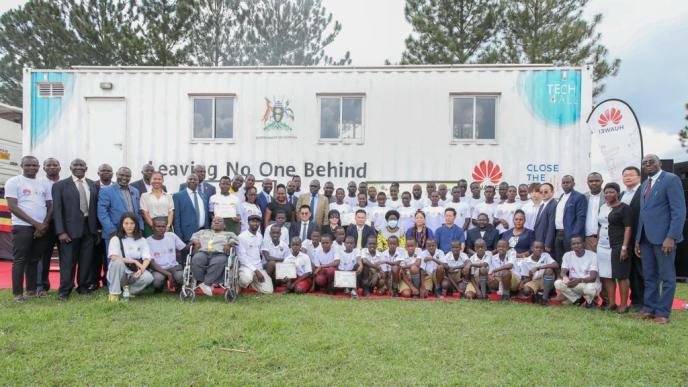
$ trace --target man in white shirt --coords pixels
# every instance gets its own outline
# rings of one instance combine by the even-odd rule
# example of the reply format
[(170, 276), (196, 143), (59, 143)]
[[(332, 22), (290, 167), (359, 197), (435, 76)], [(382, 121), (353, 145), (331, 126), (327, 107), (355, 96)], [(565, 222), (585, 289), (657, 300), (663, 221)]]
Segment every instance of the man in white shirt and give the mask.
[(495, 190), (494, 186), (485, 186), (484, 191), (485, 201), (480, 203), (476, 204), (473, 210), (472, 217), (472, 222), (474, 226), (477, 226), (477, 219), (482, 212), (488, 216), (488, 221), (491, 225), (494, 221), (494, 214), (498, 205), (494, 200), (495, 194)]
[(598, 214), (602, 199), (603, 200), (601, 191), (603, 183), (602, 175), (596, 172), (591, 172), (587, 178), (587, 183), (589, 188), (589, 192), (585, 194), (588, 203), (585, 227), (585, 249), (596, 252), (598, 240)]
[(445, 184), (440, 184), (437, 191), (439, 195), (440, 199), (439, 200), (439, 205), (443, 207), (445, 207), (447, 202), (451, 201), (451, 198), (447, 197), (448, 191), (447, 185)]
[(512, 291), (518, 291), (520, 284), (520, 272), (517, 263), (516, 255), (514, 250), (509, 250), (508, 240), (500, 239), (497, 245), (497, 253), (493, 255), (487, 260), (488, 264), (488, 280), (487, 284), (489, 289), (497, 291), (501, 288), (501, 298), (504, 302), (510, 300), (510, 295)]
[(344, 199), (344, 203), (345, 203), (351, 207), (353, 207), (357, 206), (358, 202), (357, 193), (357, 187), (355, 182), (354, 181), (350, 181), (347, 186), (347, 191), (348, 191), (346, 196)]
[(167, 222), (162, 218), (157, 218), (153, 220), (153, 234), (147, 240), (152, 259), (150, 265), (153, 277), (153, 287), (156, 292), (163, 291), (166, 281), (169, 288), (175, 290), (182, 286), (183, 266), (178, 263), (177, 254), (187, 246), (177, 235), (172, 232), (166, 232), (167, 226)]
[(561, 186), (563, 193), (555, 209), (555, 229), (554, 258), (560, 263), (564, 253), (570, 250), (570, 238), (575, 235), (585, 236), (585, 221), (587, 213), (587, 201), (584, 195), (574, 190), (575, 183), (574, 178), (570, 175), (564, 175), (561, 180)]
[(289, 248), (286, 242), (281, 239), (280, 227), (273, 227), (269, 229), (268, 239), (264, 239), (261, 246), (261, 252), (263, 257), (264, 267), (269, 276), (275, 281), (275, 274), (276, 264), (284, 261), (284, 258), (289, 254)]
[[(624, 169), (622, 173), (623, 184), (625, 189), (622, 192), (621, 201), (630, 206), (632, 213), (632, 231), (629, 246), (634, 246), (637, 230), (639, 211), (640, 213), (640, 197), (641, 193), (639, 189), (641, 185), (641, 174), (639, 169), (634, 166), (629, 166)], [(644, 281), (642, 271), (642, 261), (635, 253), (635, 249), (629, 247), (628, 252), (628, 257), (631, 265), (629, 278), (631, 294), (630, 298), (631, 302), (631, 308), (638, 311), (642, 308), (644, 296)]]
[(431, 230), (434, 234), (438, 228), (441, 227), (444, 221), (444, 214), (445, 208), (440, 206), (439, 205), (439, 194), (437, 191), (433, 191), (430, 195), (430, 205), (423, 208), (423, 212), (425, 213), (426, 227)]
[(402, 206), (402, 203), (400, 198), (399, 197), (399, 184), (397, 183), (392, 183), (389, 188), (390, 196), (387, 201), (386, 204), (390, 209), (395, 209), (395, 210)]
[(584, 239), (578, 235), (571, 238), (571, 247), (572, 251), (565, 253), (562, 260), (561, 271), (562, 279), (555, 281), (555, 287), (561, 294), (552, 301), (559, 301), (580, 304), (585, 303), (585, 307), (589, 309), (594, 308), (594, 300), (601, 288), (598, 276), (598, 266), (597, 257), (595, 253), (584, 248)]
[(467, 299), (473, 299), (478, 298), (483, 299), (487, 299), (487, 278), (489, 269), (488, 261), (492, 254), (487, 250), (487, 246), (484, 240), (479, 239), (474, 243), (475, 252), (464, 266), (463, 273), (463, 278), (469, 281), (466, 287), (465, 295)]
[(520, 184), (518, 187), (518, 201), (523, 205), (524, 205), (529, 202), (530, 202), (530, 198), (528, 196), (530, 189), (529, 191), (529, 186), (526, 184)]
[(445, 254), (441, 260), (445, 274), (444, 279), (441, 284), (442, 288), (446, 293), (446, 296), (451, 297), (454, 291), (456, 291), (462, 294), (465, 292), (467, 282), (462, 281), (462, 273), (465, 263), (470, 259), (467, 255), (461, 251), (463, 246), (461, 242), (457, 240), (453, 240), (451, 246), (451, 250)]
[(460, 227), (465, 231), (468, 230), (471, 219), (471, 210), (470, 205), (466, 202), (461, 200), (460, 192), (460, 188), (458, 186), (454, 186), (451, 191), (452, 199), (446, 203), (445, 208), (453, 208), (456, 212), (456, 216), (454, 224)]
[(540, 183), (531, 183), (528, 189), (530, 195), (530, 199), (524, 203), (521, 208), (524, 212), (526, 217), (525, 227), (532, 230), (535, 230), (535, 224), (542, 200), (540, 193)]
[(292, 182), (294, 182), (294, 194), (293, 192), (294, 197), (298, 200), (302, 194), (301, 187), (301, 177), (298, 175), (294, 175), (292, 178)]
[(286, 288), (283, 294), (291, 293), (302, 294), (310, 292), (312, 287), (312, 266), (311, 261), (307, 255), (301, 251), (301, 240), (298, 236), (292, 238), (290, 243), (290, 253), (285, 257), (284, 262), (286, 264), (294, 264), (296, 271), (296, 279), (287, 279)]
[(412, 188), (412, 192), (411, 206), (417, 209), (421, 209), (425, 207), (425, 201), (423, 197), (422, 196), (422, 189), (420, 185), (419, 184), (415, 184)]
[[(444, 252), (437, 248), (437, 241), (431, 238), (426, 241), (427, 250), (421, 253), (422, 262), (421, 265), (421, 279), (422, 285), (425, 289), (425, 292), (421, 292), (421, 298), (424, 298), (424, 294), (432, 292), (436, 298), (442, 297), (442, 292), (441, 285), (444, 280), (444, 272), (441, 260), (444, 258)], [(433, 196), (437, 194), (436, 190), (433, 194)]]
[(229, 177), (225, 176), (220, 178), (219, 185), (220, 191), (209, 198), (209, 211), (212, 216), (219, 216), (223, 218), (225, 225), (225, 230), (238, 234), (240, 230), (240, 217), (238, 213), (238, 207), (240, 202), (238, 194), (230, 192), (231, 184)]
[(335, 294), (334, 283), (334, 275), (339, 265), (339, 259), (332, 245), (332, 236), (329, 234), (325, 234), (321, 236), (321, 245), (315, 252), (312, 262), (315, 268), (314, 273), (313, 272), (315, 285), (321, 289), (325, 289), (328, 294), (333, 295)]
[(507, 191), (507, 196), (506, 200), (499, 204), (496, 208), (494, 214), (494, 224), (498, 232), (501, 234), (510, 229), (514, 226), (513, 220), (515, 212), (521, 208), (521, 203), (517, 201), (516, 202), (517, 190), (515, 186), (508, 186)]
[(377, 206), (368, 209), (368, 219), (372, 222), (373, 226), (376, 230), (379, 230), (386, 226), (386, 221), (385, 216), (387, 212), (391, 209), (386, 206), (386, 195), (383, 191), (377, 194)]
[(404, 192), (401, 197), (402, 205), (397, 210), (400, 216), (398, 222), (398, 227), (404, 232), (415, 225), (415, 215), (417, 208), (411, 205), (411, 194), (408, 192)]
[(535, 241), (532, 246), (532, 252), (531, 256), (524, 259), (519, 266), (520, 274), (524, 281), (521, 285), (521, 292), (526, 295), (531, 296), (531, 302), (536, 303), (538, 292), (542, 289), (542, 305), (547, 306), (551, 290), (554, 286), (555, 276), (555, 270), (559, 267), (555, 260), (550, 255), (544, 251), (544, 243), (541, 241)]
[(240, 234), (238, 238), (239, 239), (238, 256), (240, 262), (239, 273), (239, 287), (245, 288), (251, 285), (257, 292), (270, 295), (273, 291), (273, 285), (267, 272), (264, 270), (260, 251), (262, 243), (262, 236), (258, 231), (261, 221), (260, 215), (250, 215), (248, 218), (249, 228)]

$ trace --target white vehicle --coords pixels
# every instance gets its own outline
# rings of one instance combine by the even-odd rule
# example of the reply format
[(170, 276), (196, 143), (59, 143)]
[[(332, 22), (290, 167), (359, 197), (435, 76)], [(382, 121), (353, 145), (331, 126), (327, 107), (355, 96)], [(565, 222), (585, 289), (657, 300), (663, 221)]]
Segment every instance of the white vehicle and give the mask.
[(436, 65), (426, 66), (334, 67), (80, 67), (51, 70), (26, 69), (24, 75), (24, 153), (57, 158), (64, 165), (77, 156), (87, 161), (91, 178), (100, 163), (131, 167), (137, 179), (141, 165), (150, 162), (165, 175), (168, 188), (182, 182), (195, 163), (208, 166), (208, 180), (217, 181), (222, 175), (254, 174), (258, 180), (268, 176), (284, 183), (291, 175), (300, 175), (306, 182), (314, 177), (343, 187), (349, 181), (389, 182), (456, 181), (461, 178), (486, 184), (556, 181), (566, 173), (583, 180), (590, 168), (590, 133), (583, 119), (592, 108), (592, 71), (588, 66), (560, 68), (549, 65)]

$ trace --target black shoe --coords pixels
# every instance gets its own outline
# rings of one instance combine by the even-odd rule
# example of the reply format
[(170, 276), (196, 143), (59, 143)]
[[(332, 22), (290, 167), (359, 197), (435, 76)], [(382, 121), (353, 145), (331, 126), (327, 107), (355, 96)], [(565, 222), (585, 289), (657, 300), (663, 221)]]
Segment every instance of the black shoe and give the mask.
[(544, 307), (548, 307), (549, 305), (549, 304), (548, 300), (543, 298), (540, 302), (540, 304)]
[(59, 301), (64, 301), (68, 300), (69, 296), (68, 294), (59, 294), (57, 298), (58, 298)]
[(588, 309), (593, 309), (595, 306), (594, 302), (590, 301), (591, 302), (585, 302), (585, 308)]
[(362, 296), (365, 297), (369, 296), (371, 291), (369, 287), (364, 287), (363, 290)]
[(393, 288), (392, 292), (392, 296), (395, 297), (399, 297), (399, 293), (398, 289), (394, 288)]
[(442, 291), (439, 289), (434, 289), (434, 296), (437, 298), (441, 298), (442, 296)]
[(99, 288), (98, 284), (92, 284), (88, 286), (87, 290), (90, 292), (96, 291)]
[(587, 302), (585, 300), (582, 296), (581, 298), (580, 298), (573, 303), (573, 305), (578, 306), (582, 305)]

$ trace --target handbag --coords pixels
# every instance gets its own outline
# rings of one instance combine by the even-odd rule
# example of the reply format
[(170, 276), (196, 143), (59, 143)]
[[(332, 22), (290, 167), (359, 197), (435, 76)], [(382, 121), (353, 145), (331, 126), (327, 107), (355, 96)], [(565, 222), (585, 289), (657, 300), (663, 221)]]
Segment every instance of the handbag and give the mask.
[[(118, 237), (122, 258), (126, 258), (125, 251), (123, 244), (122, 238)], [(135, 264), (129, 263), (124, 265), (130, 270), (134, 272), (138, 271), (138, 267)], [(141, 263), (142, 263), (142, 259), (134, 259)]]

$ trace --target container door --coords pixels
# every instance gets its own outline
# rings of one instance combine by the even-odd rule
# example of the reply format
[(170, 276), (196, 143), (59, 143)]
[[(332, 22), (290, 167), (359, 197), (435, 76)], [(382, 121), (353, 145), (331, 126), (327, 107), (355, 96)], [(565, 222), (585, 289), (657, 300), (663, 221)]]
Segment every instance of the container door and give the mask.
[(114, 173), (119, 167), (124, 165), (124, 146), (126, 131), (126, 102), (124, 98), (86, 98), (88, 117), (87, 165), (89, 166), (88, 175), (97, 180), (97, 169), (99, 165), (106, 163), (112, 166)]

